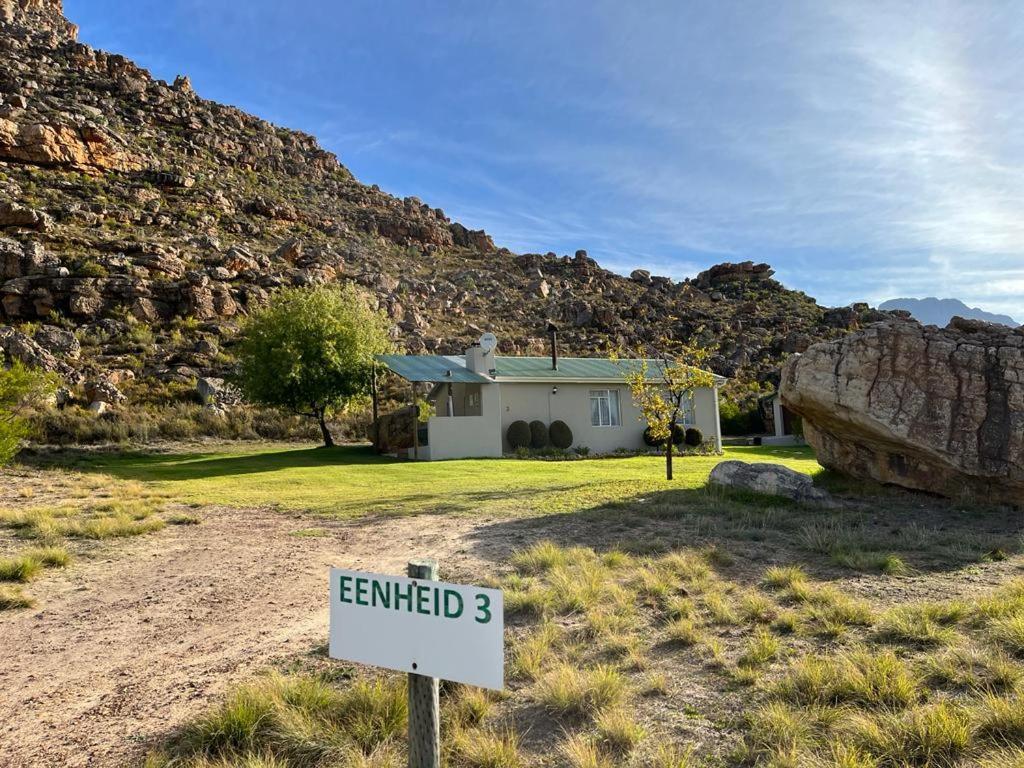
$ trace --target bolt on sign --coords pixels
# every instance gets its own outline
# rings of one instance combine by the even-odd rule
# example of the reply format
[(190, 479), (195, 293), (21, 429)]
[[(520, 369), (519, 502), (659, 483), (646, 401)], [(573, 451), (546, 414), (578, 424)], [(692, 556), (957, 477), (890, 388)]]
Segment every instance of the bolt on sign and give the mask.
[(500, 590), (331, 568), (329, 657), (499, 690), (503, 689), (504, 673), (503, 636), (503, 596)]

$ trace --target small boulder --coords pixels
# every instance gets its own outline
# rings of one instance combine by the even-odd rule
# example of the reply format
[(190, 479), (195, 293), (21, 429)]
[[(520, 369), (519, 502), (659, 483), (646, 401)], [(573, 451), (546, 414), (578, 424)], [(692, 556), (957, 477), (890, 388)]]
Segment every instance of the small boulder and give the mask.
[(274, 260), (283, 260), (294, 264), (303, 254), (303, 246), (302, 241), (296, 238), (292, 238), (283, 243), (274, 253)]
[(631, 272), (630, 279), (637, 283), (646, 284), (650, 284), (652, 281), (651, 274), (648, 270), (640, 269), (636, 269)]
[(56, 356), (71, 360), (79, 359), (81, 352), (81, 344), (73, 332), (50, 325), (43, 325), (35, 333), (33, 337), (36, 343)]
[(728, 460), (720, 463), (710, 472), (709, 485), (724, 487), (766, 495), (787, 498), (802, 504), (808, 504), (826, 508), (835, 508), (841, 505), (828, 493), (814, 486), (810, 477), (782, 465), (771, 463), (750, 463), (734, 460)]
[(111, 382), (103, 379), (89, 380), (84, 385), (86, 398), (91, 403), (90, 408), (97, 402), (105, 403), (111, 405), (119, 404), (127, 400), (124, 394)]

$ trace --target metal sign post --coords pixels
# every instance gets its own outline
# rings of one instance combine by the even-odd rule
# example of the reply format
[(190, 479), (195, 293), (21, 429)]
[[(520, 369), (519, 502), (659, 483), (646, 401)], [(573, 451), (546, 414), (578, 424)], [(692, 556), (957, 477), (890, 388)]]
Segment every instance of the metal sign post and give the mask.
[[(438, 678), (426, 676), (413, 672), (408, 675), (408, 768), (440, 768), (440, 737), (439, 682)], [(414, 580), (438, 581), (438, 564), (436, 560), (409, 561), (407, 568), (407, 575)], [(411, 665), (415, 668), (419, 665), (415, 662)]]

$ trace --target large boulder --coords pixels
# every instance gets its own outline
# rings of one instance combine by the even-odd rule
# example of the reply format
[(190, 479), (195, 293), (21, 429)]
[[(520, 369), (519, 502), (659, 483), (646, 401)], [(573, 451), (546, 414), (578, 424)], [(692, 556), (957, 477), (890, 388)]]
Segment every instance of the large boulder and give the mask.
[(709, 485), (722, 487), (770, 496), (786, 498), (802, 504), (809, 504), (824, 508), (833, 508), (839, 505), (828, 492), (814, 486), (810, 477), (782, 465), (771, 463), (751, 463), (735, 460), (728, 460), (719, 463), (712, 470), (709, 477)]
[(955, 497), (1021, 503), (1024, 499), (1024, 330), (954, 318), (945, 330), (894, 317), (834, 341), (811, 346), (803, 355), (789, 359), (782, 372), (781, 395), (784, 406), (803, 417), (804, 434), (824, 466), (854, 476)]

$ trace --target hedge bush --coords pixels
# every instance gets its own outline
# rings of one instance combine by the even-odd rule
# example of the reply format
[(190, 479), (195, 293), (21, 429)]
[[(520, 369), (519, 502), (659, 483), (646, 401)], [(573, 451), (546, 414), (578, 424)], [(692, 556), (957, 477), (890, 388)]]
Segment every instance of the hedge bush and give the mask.
[(685, 430), (685, 435), (684, 440), (686, 445), (690, 447), (698, 447), (702, 445), (704, 441), (704, 437), (702, 432), (699, 428), (691, 427)]
[(570, 428), (564, 421), (556, 420), (550, 425), (549, 432), (550, 443), (559, 449), (566, 450), (573, 444), (573, 434)]
[(526, 421), (518, 420), (510, 424), (507, 431), (507, 439), (511, 448), (515, 450), (522, 448), (526, 448), (530, 447), (532, 435), (530, 426)]
[[(682, 444), (685, 439), (685, 431), (679, 424), (673, 424), (672, 429), (672, 443), (677, 446)], [(651, 434), (651, 428), (647, 427), (644, 431), (643, 436), (643, 440), (646, 445), (650, 447), (662, 447), (666, 444), (664, 440), (655, 440)]]
[(530, 444), (532, 448), (539, 450), (545, 448), (549, 445), (549, 431), (547, 426), (540, 420), (532, 420), (529, 425), (531, 436)]

